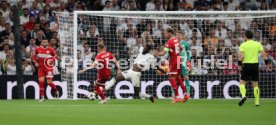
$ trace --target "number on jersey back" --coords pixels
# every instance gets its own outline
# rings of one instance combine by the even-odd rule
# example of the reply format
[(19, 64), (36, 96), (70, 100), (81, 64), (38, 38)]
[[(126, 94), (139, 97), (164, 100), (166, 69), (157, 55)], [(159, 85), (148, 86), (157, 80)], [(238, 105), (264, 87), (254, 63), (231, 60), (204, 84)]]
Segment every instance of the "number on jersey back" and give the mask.
[(180, 48), (180, 44), (178, 40), (179, 39), (174, 38), (170, 38), (172, 39), (169, 39), (166, 45), (167, 48), (169, 48), (169, 51), (170, 59), (175, 59), (179, 56), (181, 49)]

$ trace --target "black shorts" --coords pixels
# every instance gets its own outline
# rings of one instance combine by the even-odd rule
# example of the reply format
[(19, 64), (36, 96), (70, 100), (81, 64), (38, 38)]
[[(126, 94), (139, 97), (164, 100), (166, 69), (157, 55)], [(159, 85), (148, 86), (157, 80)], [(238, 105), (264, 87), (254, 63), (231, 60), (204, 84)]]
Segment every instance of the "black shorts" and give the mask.
[(241, 73), (241, 80), (248, 81), (259, 81), (259, 65), (258, 63), (254, 63), (250, 64), (248, 63), (247, 63), (243, 64), (243, 65)]

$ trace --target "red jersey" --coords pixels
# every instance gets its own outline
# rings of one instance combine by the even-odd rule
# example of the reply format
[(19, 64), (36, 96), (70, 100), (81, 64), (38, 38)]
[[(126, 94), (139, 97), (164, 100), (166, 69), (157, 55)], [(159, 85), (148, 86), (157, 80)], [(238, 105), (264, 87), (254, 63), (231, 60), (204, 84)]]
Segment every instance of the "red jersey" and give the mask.
[(172, 63), (175, 64), (177, 63), (177, 59), (180, 55), (180, 43), (178, 39), (174, 38), (170, 38), (166, 44), (165, 47), (169, 48), (169, 53), (170, 57), (169, 61), (171, 65)]
[(36, 48), (35, 51), (34, 55), (33, 56), (33, 60), (34, 62), (39, 64), (39, 68), (53, 68), (55, 60), (57, 59), (57, 55), (55, 51), (52, 47), (47, 47), (45, 48), (41, 46), (40, 46)]
[(113, 54), (109, 52), (100, 52), (102, 53), (98, 53), (95, 60), (98, 64), (97, 73), (98, 71), (98, 77), (103, 78), (101, 79), (105, 78), (109, 78), (110, 76), (111, 70), (110, 72), (109, 64), (110, 60), (113, 60), (114, 58)]

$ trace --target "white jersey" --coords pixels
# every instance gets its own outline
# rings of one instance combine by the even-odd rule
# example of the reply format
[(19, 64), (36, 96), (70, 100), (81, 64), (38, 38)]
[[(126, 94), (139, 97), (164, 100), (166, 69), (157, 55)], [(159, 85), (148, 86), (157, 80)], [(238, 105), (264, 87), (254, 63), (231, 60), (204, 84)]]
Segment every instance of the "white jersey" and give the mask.
[(154, 66), (154, 57), (153, 55), (149, 53), (145, 54), (142, 54), (144, 47), (140, 47), (138, 56), (137, 57), (134, 62), (134, 64), (138, 64), (143, 66), (142, 71), (145, 71), (150, 69), (150, 66)]
[[(153, 55), (149, 53), (145, 54), (142, 54), (144, 48), (142, 47), (140, 47), (138, 56), (137, 57), (134, 62), (134, 64), (138, 64), (143, 66), (142, 71), (144, 71), (149, 70), (151, 65), (153, 66), (154, 62), (154, 57)], [(122, 72), (122, 74), (126, 80), (131, 80), (132, 84), (136, 87), (140, 87), (140, 82), (141, 72), (137, 72), (132, 70), (132, 68), (126, 71)]]

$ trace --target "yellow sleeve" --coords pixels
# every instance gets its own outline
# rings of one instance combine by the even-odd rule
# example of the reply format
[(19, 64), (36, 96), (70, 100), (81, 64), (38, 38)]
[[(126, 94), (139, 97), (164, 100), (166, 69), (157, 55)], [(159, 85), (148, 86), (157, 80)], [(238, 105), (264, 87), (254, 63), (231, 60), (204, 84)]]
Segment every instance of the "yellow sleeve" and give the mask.
[(264, 50), (262, 45), (263, 44), (259, 43), (259, 49), (258, 47), (259, 52)]
[(241, 44), (240, 48), (239, 46), (239, 51), (243, 51), (244, 53), (244, 46), (243, 45), (245, 44)]

